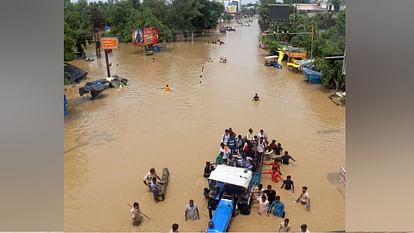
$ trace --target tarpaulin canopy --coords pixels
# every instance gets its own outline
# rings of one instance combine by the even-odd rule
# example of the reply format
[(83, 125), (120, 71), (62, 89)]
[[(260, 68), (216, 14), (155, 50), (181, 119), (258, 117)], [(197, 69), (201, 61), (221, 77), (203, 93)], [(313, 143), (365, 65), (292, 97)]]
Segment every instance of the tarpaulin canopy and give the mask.
[(210, 173), (209, 179), (234, 185), (248, 189), (250, 182), (252, 178), (252, 171), (248, 170), (248, 169), (229, 166), (223, 165), (219, 165), (215, 168), (216, 169)]

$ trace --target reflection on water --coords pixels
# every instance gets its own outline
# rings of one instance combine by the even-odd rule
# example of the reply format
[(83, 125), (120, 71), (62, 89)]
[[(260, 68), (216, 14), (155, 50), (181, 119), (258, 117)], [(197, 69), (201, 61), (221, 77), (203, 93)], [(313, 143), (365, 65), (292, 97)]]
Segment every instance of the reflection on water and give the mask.
[[(250, 127), (257, 133), (260, 128), (264, 128), (270, 138), (280, 141), (298, 162), (282, 169), (283, 175), (291, 175), (298, 191), (292, 194), (279, 189), (281, 184), (272, 184), (285, 204), (287, 214), (295, 231), (303, 223), (307, 223), (311, 231), (324, 231), (344, 229), (344, 199), (328, 174), (336, 173), (345, 160), (345, 119), (344, 108), (335, 106), (327, 97), (328, 93), (318, 85), (310, 85), (303, 81), (303, 76), (284, 69), (280, 70), (263, 66), (264, 52), (258, 49), (259, 28), (255, 23), (250, 27), (236, 27), (237, 31), (189, 42), (168, 43), (168, 50), (145, 58), (139, 49), (123, 44), (109, 56), (112, 64), (111, 73), (129, 79), (128, 88), (106, 90), (101, 97), (93, 101), (68, 92), (70, 114), (65, 120), (65, 231), (168, 231), (174, 222), (179, 223), (181, 231), (200, 231), (207, 227), (208, 215), (202, 189), (207, 185), (201, 174), (205, 161), (214, 159), (217, 153), (219, 139), (225, 128), (232, 127), (236, 132), (244, 135)], [(142, 179), (150, 167), (155, 167), (160, 173), (163, 167), (169, 167), (171, 175), (165, 202), (154, 203), (152, 196), (142, 184)], [(268, 217), (258, 216), (254, 207), (250, 216), (238, 216), (232, 220), (231, 231), (274, 231), (282, 220), (272, 216)], [(106, 75), (105, 59), (92, 62), (78, 61), (72, 63), (90, 72), (89, 79), (101, 78)], [(142, 209), (153, 221), (146, 220), (140, 227), (131, 227), (128, 203), (139, 200)], [(297, 198), (301, 185), (308, 185), (313, 208), (308, 212), (292, 202)], [(201, 221), (185, 222), (183, 217), (185, 204), (193, 198), (201, 211)], [(226, 43), (220, 46), (205, 43), (219, 37)], [(262, 100), (256, 104), (250, 100), (257, 92)], [(161, 89), (167, 83), (173, 91), (165, 93)], [(270, 176), (262, 179), (264, 185), (271, 184)], [(225, 64), (217, 62), (224, 55), (229, 61)], [(202, 79), (199, 74), (203, 65), (204, 71)], [(156, 58), (156, 63), (152, 64), (152, 57)], [(209, 58), (213, 59), (212, 63), (207, 62)]]

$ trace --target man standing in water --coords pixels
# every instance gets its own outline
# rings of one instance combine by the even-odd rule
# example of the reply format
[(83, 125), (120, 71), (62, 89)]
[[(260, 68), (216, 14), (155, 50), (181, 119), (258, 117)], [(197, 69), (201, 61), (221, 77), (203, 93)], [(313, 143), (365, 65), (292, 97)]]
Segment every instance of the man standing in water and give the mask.
[(305, 186), (302, 187), (302, 192), (298, 198), (295, 202), (297, 203), (299, 202), (306, 207), (307, 210), (310, 210), (310, 200), (309, 195), (307, 191), (307, 187)]
[(294, 183), (291, 179), (291, 176), (288, 175), (286, 178), (286, 180), (284, 180), (282, 186), (280, 187), (282, 188), (280, 189), (285, 188), (285, 190), (292, 190), (293, 193), (294, 191)]
[(290, 225), (289, 220), (290, 219), (286, 218), (285, 217), (284, 222), (280, 223), (279, 232), (290, 232)]
[(175, 224), (172, 224), (172, 227), (170, 233), (175, 232), (180, 232), (178, 231), (179, 225), (177, 223), (173, 223)]
[(252, 100), (255, 101), (260, 101), (260, 98), (257, 93), (256, 93)]
[(142, 218), (138, 202), (134, 202), (133, 205), (133, 206), (130, 211), (132, 220), (132, 225), (137, 226), (141, 224), (142, 220)]
[(149, 190), (151, 190), (151, 187), (150, 187), (152, 180), (152, 178), (157, 178), (160, 182), (161, 180), (161, 179), (157, 174), (154, 168), (151, 168), (150, 170), (145, 176), (143, 180), (144, 183), (147, 187), (148, 185)]
[(185, 210), (185, 221), (187, 221), (187, 219), (194, 220), (199, 220), (199, 213), (197, 205), (196, 205), (192, 199), (191, 201), (190, 199), (189, 204), (186, 205)]
[(274, 200), (269, 207), (269, 212), (271, 212), (276, 216), (284, 218), (285, 216), (285, 210), (284, 203), (280, 201), (280, 196), (276, 196), (275, 198), (275, 202)]
[(281, 157), (282, 161), (283, 164), (288, 165), (289, 165), (289, 160), (297, 161), (295, 159), (289, 155), (288, 151), (285, 151), (283, 156)]
[(272, 204), (275, 199), (276, 195), (276, 191), (274, 190), (273, 190), (271, 185), (268, 185), (267, 188), (268, 189), (263, 192), (267, 195), (269, 203)]
[(303, 233), (310, 233), (310, 232), (307, 228), (307, 224), (302, 224), (301, 227), (300, 232)]

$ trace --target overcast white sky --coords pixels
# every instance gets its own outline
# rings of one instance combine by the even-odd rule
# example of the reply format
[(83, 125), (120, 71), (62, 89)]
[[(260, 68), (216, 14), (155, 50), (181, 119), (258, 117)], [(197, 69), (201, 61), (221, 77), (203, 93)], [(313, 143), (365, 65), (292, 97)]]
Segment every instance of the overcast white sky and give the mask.
[[(241, 0), (241, 3), (244, 4), (250, 3), (254, 3), (257, 1), (255, 0)], [(86, 0), (89, 2), (99, 2), (99, 0)], [(79, 0), (71, 0), (71, 2), (76, 2)], [(103, 2), (107, 2), (107, 0), (100, 0)]]

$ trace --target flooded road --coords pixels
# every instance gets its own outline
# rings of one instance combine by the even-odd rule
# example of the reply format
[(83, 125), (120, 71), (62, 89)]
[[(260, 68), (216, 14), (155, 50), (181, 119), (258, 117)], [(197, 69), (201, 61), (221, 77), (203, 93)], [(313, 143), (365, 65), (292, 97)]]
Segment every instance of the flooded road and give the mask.
[[(232, 127), (237, 134), (246, 135), (248, 128), (253, 128), (256, 135), (262, 127), (270, 139), (277, 139), (298, 162), (288, 166), (282, 166), (283, 177), (291, 175), (297, 190), (294, 194), (280, 189), (281, 183), (272, 185), (285, 204), (286, 212), (294, 231), (298, 230), (301, 224), (306, 223), (312, 232), (345, 229), (344, 198), (338, 188), (338, 169), (345, 164), (345, 108), (334, 105), (328, 98), (328, 92), (318, 85), (310, 85), (302, 80), (304, 75), (263, 66), (265, 51), (258, 49), (259, 28), (256, 19), (251, 27), (236, 27), (236, 32), (197, 39), (193, 42), (180, 42), (168, 44), (168, 49), (145, 58), (140, 50), (124, 43), (110, 54), (111, 73), (129, 79), (128, 88), (107, 90), (94, 101), (78, 96), (77, 87), (73, 93), (67, 91), (69, 115), (65, 118), (64, 167), (65, 231), (169, 231), (172, 223), (179, 223), (181, 232), (206, 230), (208, 222), (207, 204), (201, 191), (207, 184), (202, 174), (205, 161), (213, 161), (217, 155), (220, 138), (225, 128)], [(229, 231), (276, 231), (282, 219), (273, 216), (267, 217), (257, 215), (257, 207), (253, 207), (251, 215), (234, 217)], [(156, 203), (141, 181), (151, 166), (161, 173), (163, 167), (168, 167), (171, 174), (165, 201)], [(105, 59), (91, 62), (75, 61), (71, 63), (89, 72), (89, 80), (106, 77)], [(139, 201), (142, 211), (153, 219), (145, 221), (138, 227), (132, 227), (127, 203)], [(200, 209), (200, 220), (184, 222), (184, 205), (192, 198)], [(308, 186), (312, 205), (310, 213), (294, 202), (304, 184)], [(219, 37), (226, 43), (222, 46), (205, 43)], [(256, 92), (262, 100), (256, 104), (250, 100)], [(266, 175), (261, 178), (264, 185), (271, 184), (270, 176)], [(161, 89), (167, 83), (173, 90), (165, 94)], [(226, 56), (229, 61), (225, 64), (219, 63), (219, 56)], [(204, 64), (204, 74), (200, 82), (200, 71)], [(152, 64), (152, 57), (156, 58), (157, 64)], [(213, 59), (214, 63), (208, 63), (209, 56)]]

